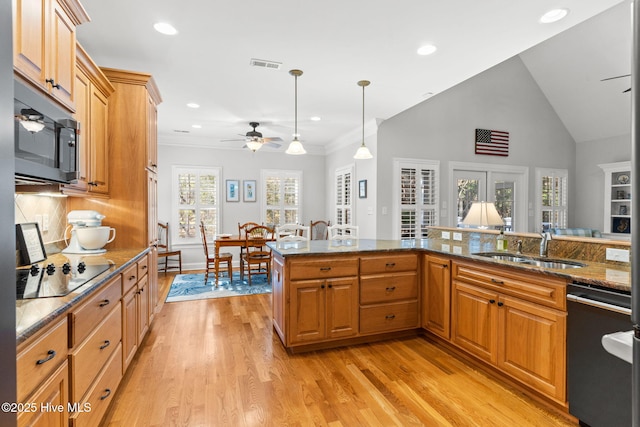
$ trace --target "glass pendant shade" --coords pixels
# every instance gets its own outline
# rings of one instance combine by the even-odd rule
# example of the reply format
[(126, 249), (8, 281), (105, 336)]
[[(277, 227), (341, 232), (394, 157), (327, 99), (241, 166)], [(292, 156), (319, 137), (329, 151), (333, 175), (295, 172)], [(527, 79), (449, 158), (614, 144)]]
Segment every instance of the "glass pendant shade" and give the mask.
[(364, 160), (373, 158), (373, 156), (368, 148), (363, 143), (358, 149), (354, 156), (354, 159), (357, 159)]
[(294, 139), (289, 145), (286, 151), (285, 152), (286, 154), (295, 155), (301, 155), (306, 153), (306, 151), (303, 146), (301, 142), (295, 137)]
[(263, 144), (259, 141), (255, 140), (251, 140), (246, 143), (246, 144), (248, 148), (255, 152), (261, 148)]

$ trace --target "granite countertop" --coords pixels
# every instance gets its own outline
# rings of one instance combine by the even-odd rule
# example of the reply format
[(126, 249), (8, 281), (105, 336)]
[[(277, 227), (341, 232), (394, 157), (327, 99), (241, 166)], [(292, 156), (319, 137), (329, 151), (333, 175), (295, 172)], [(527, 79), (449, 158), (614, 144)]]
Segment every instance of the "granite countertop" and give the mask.
[[(351, 253), (355, 254), (371, 252), (412, 250), (419, 249), (446, 255), (464, 260), (496, 265), (508, 266), (517, 270), (540, 273), (562, 278), (570, 282), (575, 281), (614, 289), (626, 292), (631, 292), (630, 265), (618, 263), (602, 263), (579, 260), (586, 266), (580, 268), (560, 269), (543, 268), (531, 265), (501, 260), (475, 255), (480, 252), (496, 252), (495, 244), (489, 243), (482, 244), (472, 241), (464, 243), (437, 239), (395, 240), (354, 239), (344, 241), (314, 240), (307, 242), (270, 242), (266, 244), (282, 257), (332, 255)], [(525, 255), (537, 257), (535, 253)]]
[(16, 340), (18, 345), (74, 306), (79, 304), (95, 290), (112, 278), (119, 274), (125, 268), (133, 264), (148, 253), (148, 248), (143, 249), (124, 249), (110, 250), (103, 254), (97, 255), (68, 255), (60, 253), (50, 255), (46, 260), (37, 264), (44, 265), (51, 263), (58, 265), (68, 261), (74, 263), (84, 261), (87, 265), (96, 264), (111, 264), (111, 268), (65, 296), (61, 297), (54, 297), (16, 300)]

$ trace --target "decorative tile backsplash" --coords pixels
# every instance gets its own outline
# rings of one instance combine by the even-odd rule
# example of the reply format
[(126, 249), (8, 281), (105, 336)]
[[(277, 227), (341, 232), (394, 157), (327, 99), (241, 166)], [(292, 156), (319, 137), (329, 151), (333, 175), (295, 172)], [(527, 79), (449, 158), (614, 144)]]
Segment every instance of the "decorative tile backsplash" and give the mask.
[(14, 198), (15, 202), (15, 223), (38, 222), (44, 243), (47, 244), (64, 240), (64, 233), (67, 225), (66, 214), (67, 206), (66, 197), (56, 197), (27, 194), (15, 194)]

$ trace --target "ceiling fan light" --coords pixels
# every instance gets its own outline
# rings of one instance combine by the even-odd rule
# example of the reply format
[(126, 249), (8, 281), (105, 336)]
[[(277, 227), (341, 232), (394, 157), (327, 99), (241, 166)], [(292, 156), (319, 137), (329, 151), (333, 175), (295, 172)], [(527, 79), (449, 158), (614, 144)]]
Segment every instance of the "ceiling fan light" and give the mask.
[(248, 148), (255, 152), (261, 148), (263, 144), (259, 141), (255, 140), (251, 140), (246, 143), (246, 144)]
[(296, 138), (293, 139), (293, 140), (289, 145), (286, 151), (285, 152), (286, 154), (295, 155), (301, 155), (306, 153), (306, 151), (303, 146), (301, 142)]
[(352, 157), (355, 159), (361, 160), (372, 159), (373, 157), (372, 153), (370, 151), (367, 146), (363, 143), (358, 149), (354, 156)]

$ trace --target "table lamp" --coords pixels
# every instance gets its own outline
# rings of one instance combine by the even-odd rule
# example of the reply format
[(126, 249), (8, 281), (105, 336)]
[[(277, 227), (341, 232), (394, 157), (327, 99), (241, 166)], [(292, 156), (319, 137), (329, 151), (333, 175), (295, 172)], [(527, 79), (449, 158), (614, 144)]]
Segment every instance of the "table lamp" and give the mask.
[(463, 220), (461, 224), (476, 226), (479, 228), (486, 229), (492, 226), (504, 226), (504, 221), (500, 216), (493, 202), (473, 202), (469, 211)]

